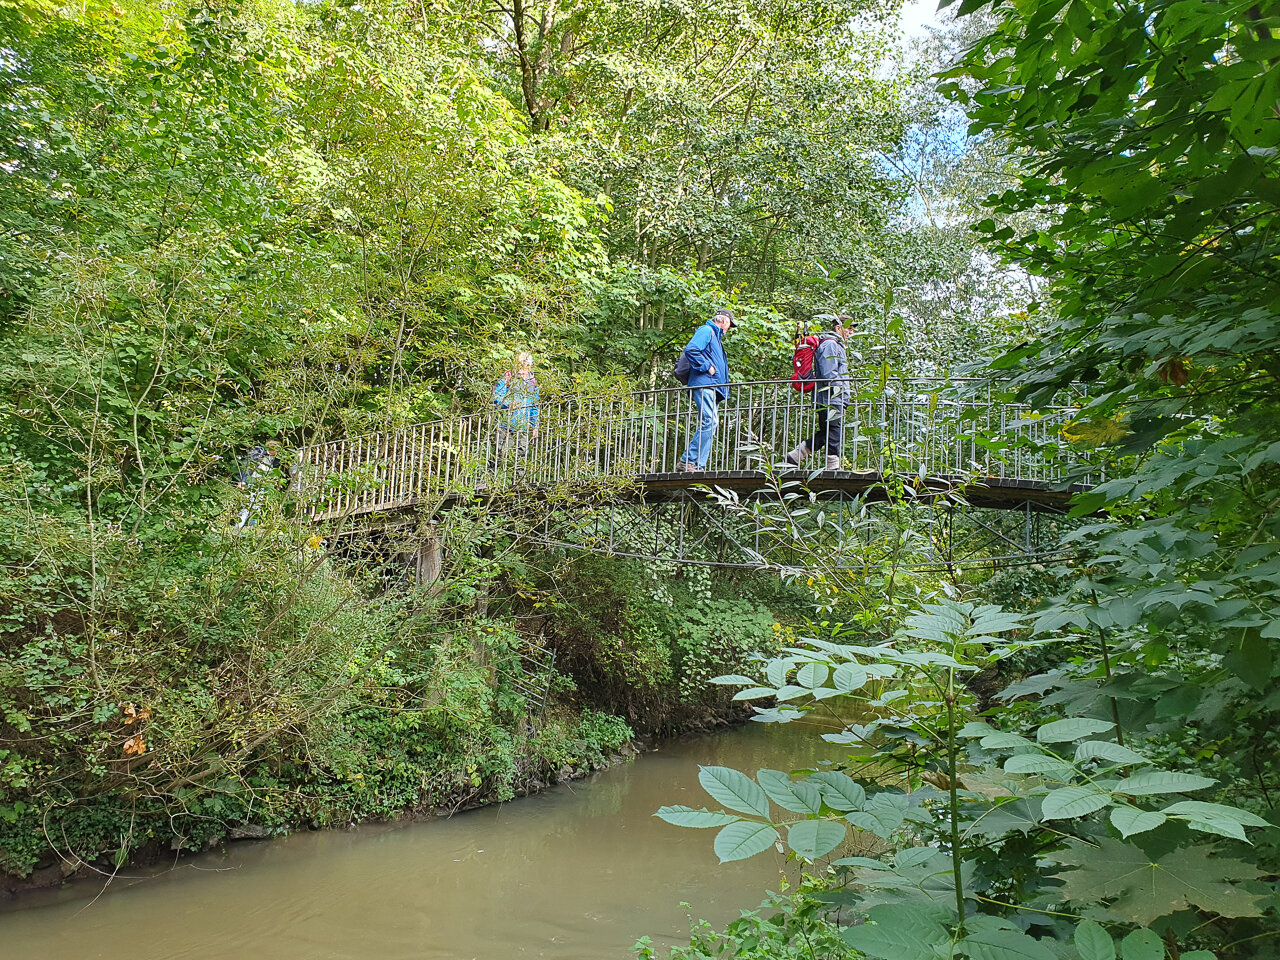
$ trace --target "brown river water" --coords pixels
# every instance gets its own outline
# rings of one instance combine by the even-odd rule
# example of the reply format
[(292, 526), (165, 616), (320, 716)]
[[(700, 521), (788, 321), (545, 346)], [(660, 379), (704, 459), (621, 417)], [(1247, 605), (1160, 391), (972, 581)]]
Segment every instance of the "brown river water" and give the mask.
[(560, 960), (626, 960), (636, 939), (645, 934), (664, 947), (687, 940), (689, 914), (722, 925), (778, 887), (783, 857), (771, 851), (744, 862), (719, 865), (711, 847), (715, 830), (678, 829), (651, 816), (664, 803), (717, 808), (697, 783), (698, 764), (789, 770), (840, 754), (798, 726), (752, 724), (716, 735), (671, 743), (622, 766), (518, 800), (434, 821), (301, 834), (266, 843), (230, 845), (224, 854), (201, 855), (149, 878), (117, 878), (100, 897), (101, 884), (37, 893), (0, 909), (0, 960), (211, 960), (225, 958), (292, 960), (501, 960), (508, 958), (556, 958)]

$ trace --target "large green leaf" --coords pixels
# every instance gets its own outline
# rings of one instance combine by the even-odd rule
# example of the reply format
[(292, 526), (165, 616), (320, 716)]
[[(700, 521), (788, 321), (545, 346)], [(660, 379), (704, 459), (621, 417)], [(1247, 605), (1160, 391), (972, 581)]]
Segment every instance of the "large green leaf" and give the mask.
[(703, 828), (719, 827), (742, 820), (738, 816), (720, 811), (709, 811), (705, 809), (695, 809), (682, 805), (662, 806), (654, 815), (667, 822), (680, 827)]
[(717, 676), (707, 682), (720, 685), (741, 685), (746, 686), (753, 685), (757, 682), (752, 678), (742, 675), (734, 674)]
[(991, 750), (1004, 749), (1014, 749), (1033, 745), (1030, 740), (1014, 733), (998, 731), (982, 737), (979, 744), (985, 749)]
[(869, 677), (867, 670), (857, 663), (844, 663), (837, 667), (833, 673), (832, 680), (835, 689), (845, 694), (850, 694), (865, 686)]
[(1232, 806), (1198, 801), (1181, 801), (1164, 808), (1161, 814), (1186, 820), (1191, 828), (1204, 832), (1214, 833), (1247, 841), (1243, 826), (1265, 827), (1269, 825), (1267, 821), (1247, 811)]
[(1042, 801), (1042, 815), (1045, 820), (1072, 819), (1085, 816), (1107, 805), (1111, 800), (1111, 793), (1104, 788), (1091, 784), (1070, 786), (1051, 791)]
[(1240, 886), (1240, 882), (1254, 880), (1260, 875), (1255, 868), (1236, 860), (1212, 855), (1212, 846), (1183, 846), (1153, 861), (1136, 845), (1105, 837), (1096, 846), (1072, 840), (1067, 849), (1048, 855), (1048, 861), (1072, 868), (1055, 875), (1064, 882), (1060, 894), (1065, 901), (1080, 904), (1105, 903), (1099, 917), (1147, 926), (1159, 918), (1192, 907), (1229, 917), (1260, 916), (1264, 899)]
[(843, 842), (847, 833), (847, 828), (844, 824), (823, 819), (814, 819), (794, 823), (789, 826), (787, 840), (788, 844), (798, 855), (807, 860), (814, 861), (828, 854)]
[(797, 684), (811, 690), (825, 684), (830, 674), (830, 668), (825, 664), (809, 662), (802, 665), (797, 671), (796, 680)]
[(993, 837), (1001, 837), (1014, 832), (1018, 832), (1025, 835), (1043, 825), (1043, 820), (1039, 798), (1022, 798), (994, 805), (976, 815), (975, 819), (962, 823), (964, 836)]
[(734, 701), (740, 701), (773, 697), (776, 695), (776, 689), (771, 687), (751, 686), (736, 693), (733, 698)]
[(720, 766), (702, 766), (699, 773), (699, 782), (709, 795), (723, 805), (731, 809), (755, 815), (764, 819), (769, 819), (770, 811), (768, 799), (761, 787), (740, 771)]
[[(858, 858), (848, 858), (837, 863), (849, 863), (852, 884), (861, 889), (860, 900), (864, 908), (883, 903), (933, 903), (949, 909), (956, 902), (952, 860), (948, 853), (933, 847), (910, 847), (895, 853), (892, 864)], [(967, 897), (973, 897), (975, 864), (971, 861), (963, 861), (961, 870)]]
[(884, 904), (870, 908), (867, 923), (845, 928), (840, 934), (846, 943), (868, 956), (882, 960), (944, 960), (952, 955), (950, 948), (951, 937), (946, 925), (953, 918), (944, 910), (931, 904)]
[(723, 828), (716, 836), (714, 843), (714, 850), (722, 863), (745, 859), (769, 849), (780, 839), (777, 831), (771, 826), (748, 821), (739, 821)]
[(970, 960), (1056, 960), (1056, 954), (1047, 946), (1022, 931), (1011, 929), (974, 930), (958, 944), (967, 954)]
[(1045, 743), (1070, 742), (1112, 729), (1115, 725), (1110, 722), (1084, 717), (1073, 717), (1045, 724), (1038, 729), (1036, 735), (1038, 742)]
[(1073, 941), (1081, 960), (1116, 960), (1115, 944), (1110, 934), (1098, 923), (1089, 919), (1084, 919), (1079, 922), (1074, 933)]
[(1102, 759), (1116, 763), (1137, 765), (1152, 763), (1148, 759), (1128, 748), (1111, 741), (1085, 741), (1078, 745), (1075, 754), (1076, 764), (1091, 759)]
[(1154, 829), (1165, 823), (1167, 819), (1163, 813), (1142, 810), (1128, 806), (1114, 806), (1110, 813), (1110, 821), (1124, 838)]
[(1204, 789), (1215, 784), (1215, 780), (1195, 775), (1168, 771), (1147, 771), (1132, 776), (1121, 781), (1112, 788), (1115, 793), (1130, 795), (1146, 795), (1180, 793)]
[(817, 785), (805, 781), (793, 782), (788, 775), (780, 771), (768, 769), (757, 770), (756, 779), (770, 799), (788, 811), (799, 813), (819, 814), (822, 808), (822, 797)]
[(766, 665), (766, 676), (767, 682), (776, 688), (784, 686), (787, 682), (788, 675), (795, 664), (795, 660), (791, 658), (776, 658), (769, 661)]
[(845, 819), (855, 826), (871, 832), (884, 839), (888, 839), (890, 835), (902, 825), (911, 806), (910, 800), (903, 795), (885, 791), (874, 795), (868, 799), (861, 810), (847, 813)]
[(863, 787), (846, 774), (834, 771), (821, 771), (808, 777), (809, 782), (817, 785), (826, 804), (833, 809), (847, 811), (860, 809), (866, 801), (866, 795)]
[(1159, 936), (1149, 929), (1141, 929), (1130, 932), (1121, 942), (1121, 960), (1165, 960), (1165, 950), (1164, 945)]
[(1004, 771), (1013, 774), (1042, 774), (1058, 782), (1069, 783), (1077, 774), (1075, 768), (1068, 762), (1041, 754), (1020, 754), (1011, 757), (1004, 763)]

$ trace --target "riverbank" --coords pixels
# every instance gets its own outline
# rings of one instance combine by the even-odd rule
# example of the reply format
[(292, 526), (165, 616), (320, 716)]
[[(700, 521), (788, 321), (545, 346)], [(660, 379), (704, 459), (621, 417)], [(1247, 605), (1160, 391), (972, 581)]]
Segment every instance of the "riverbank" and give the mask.
[(135, 960), (140, 956), (180, 956), (185, 960), (222, 960), (230, 956), (268, 956), (275, 960), (452, 960), (462, 957), (573, 960), (625, 960), (641, 935), (667, 946), (688, 941), (690, 915), (721, 925), (777, 887), (785, 863), (774, 855), (719, 866), (709, 842), (692, 842), (688, 834), (652, 816), (657, 807), (672, 803), (708, 803), (698, 783), (699, 764), (751, 769), (814, 765), (841, 752), (794, 725), (746, 725), (664, 741), (630, 761), (538, 792), (516, 802), (495, 804), (447, 819), (300, 833), (266, 843), (242, 843), (184, 859), (174, 868), (141, 880), (120, 877), (90, 906), (102, 883), (36, 892), (0, 912), (0, 936), (6, 960), (34, 960), (49, 956), (79, 956), (105, 960)]
[(299, 832), (351, 829), (368, 826), (423, 822), (446, 818), (538, 793), (558, 785), (582, 779), (684, 739), (703, 736), (742, 723), (747, 717), (740, 709), (720, 715), (708, 711), (704, 716), (691, 720), (681, 732), (671, 737), (659, 737), (649, 733), (633, 736), (608, 754), (597, 754), (577, 762), (567, 762), (556, 768), (530, 765), (517, 780), (507, 783), (455, 788), (452, 795), (407, 807), (392, 817), (372, 816), (322, 824), (316, 821), (299, 822), (283, 827), (247, 821), (228, 825), (224, 833), (209, 837), (199, 849), (155, 840), (135, 849), (126, 861), (117, 864), (112, 856), (105, 854), (88, 862), (80, 858), (51, 857), (37, 864), (25, 878), (7, 874), (0, 876), (0, 898), (18, 905), (35, 891), (107, 882), (124, 871), (141, 870), (147, 873), (168, 862), (173, 868), (187, 860), (230, 845), (283, 838)]

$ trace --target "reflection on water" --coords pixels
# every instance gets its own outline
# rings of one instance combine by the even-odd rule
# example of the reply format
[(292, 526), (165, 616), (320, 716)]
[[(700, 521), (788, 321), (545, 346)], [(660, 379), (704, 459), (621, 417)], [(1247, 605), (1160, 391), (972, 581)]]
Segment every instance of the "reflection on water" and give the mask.
[(0, 914), (0, 960), (103, 957), (112, 960), (260, 957), (282, 960), (502, 960), (513, 957), (601, 960), (629, 957), (629, 947), (643, 934), (665, 944), (687, 939), (686, 900), (693, 914), (722, 924), (775, 888), (783, 858), (772, 852), (742, 863), (719, 866), (712, 851), (713, 831), (682, 830), (651, 816), (663, 804), (713, 805), (697, 783), (697, 764), (791, 769), (837, 753), (794, 726), (751, 725), (716, 736), (671, 744), (624, 766), (527, 798), (433, 822), (301, 834), (270, 843), (233, 845), (225, 855), (192, 858), (176, 869), (143, 881), (118, 880), (95, 902), (96, 888), (88, 885), (23, 899), (21, 907)]

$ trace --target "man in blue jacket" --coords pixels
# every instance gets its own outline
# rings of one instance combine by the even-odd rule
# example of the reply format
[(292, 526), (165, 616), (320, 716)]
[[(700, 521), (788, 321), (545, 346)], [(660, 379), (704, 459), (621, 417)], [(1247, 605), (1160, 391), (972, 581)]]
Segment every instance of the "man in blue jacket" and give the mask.
[(729, 371), (723, 341), (724, 334), (736, 324), (733, 313), (725, 308), (719, 308), (712, 317), (696, 330), (684, 351), (690, 363), (690, 376), (688, 381), (698, 418), (698, 424), (691, 437), (681, 460), (681, 470), (695, 473), (705, 468), (718, 425), (718, 402), (728, 398)]

